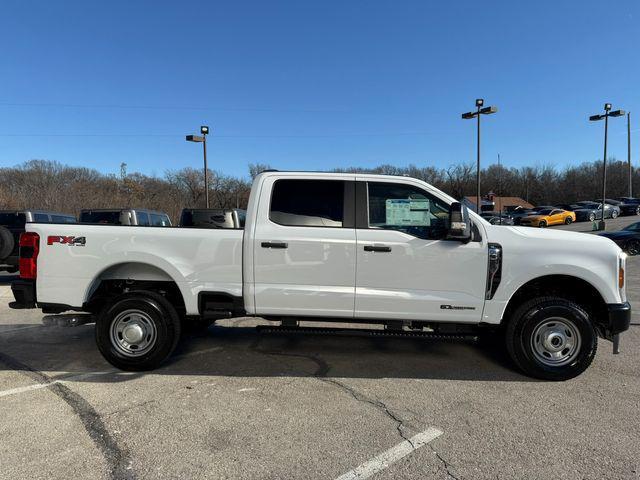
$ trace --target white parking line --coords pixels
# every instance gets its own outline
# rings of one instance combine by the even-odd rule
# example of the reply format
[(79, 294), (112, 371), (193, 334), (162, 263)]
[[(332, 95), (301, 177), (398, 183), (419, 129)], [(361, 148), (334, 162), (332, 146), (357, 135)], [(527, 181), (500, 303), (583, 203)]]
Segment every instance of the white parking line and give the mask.
[[(118, 370), (107, 370), (109, 371), (89, 372), (56, 379), (49, 382), (36, 384), (0, 391), (0, 398), (3, 397), (22, 393), (49, 387), (54, 384), (80, 380), (97, 376), (113, 374), (116, 374), (124, 376), (129, 375), (133, 375), (137, 372), (125, 372)], [(205, 349), (193, 351), (177, 356), (176, 359), (185, 358), (216, 351), (222, 350), (222, 347), (213, 347)]]
[(371, 459), (337, 478), (336, 480), (345, 480), (366, 479), (377, 473), (432, 441), (444, 433), (440, 430), (432, 427), (418, 434), (409, 439), (402, 442)]
[(70, 381), (74, 381), (95, 376), (118, 373), (122, 373), (115, 370), (110, 371), (96, 372), (90, 372), (72, 376), (56, 379), (50, 382), (36, 384), (0, 391), (0, 397), (3, 397), (17, 394), (49, 387), (50, 386), (59, 383), (64, 383)]

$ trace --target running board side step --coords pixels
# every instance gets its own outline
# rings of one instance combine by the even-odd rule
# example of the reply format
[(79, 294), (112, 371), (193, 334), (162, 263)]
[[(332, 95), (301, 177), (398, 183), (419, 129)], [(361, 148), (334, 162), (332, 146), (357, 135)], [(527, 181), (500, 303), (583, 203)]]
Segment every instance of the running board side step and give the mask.
[(358, 336), (381, 337), (420, 338), (439, 340), (474, 341), (478, 341), (478, 335), (471, 334), (451, 333), (442, 333), (418, 331), (385, 329), (386, 330), (351, 328), (315, 327), (302, 327), (259, 325), (256, 328), (259, 333), (276, 333), (299, 334), (329, 335), (340, 336)]

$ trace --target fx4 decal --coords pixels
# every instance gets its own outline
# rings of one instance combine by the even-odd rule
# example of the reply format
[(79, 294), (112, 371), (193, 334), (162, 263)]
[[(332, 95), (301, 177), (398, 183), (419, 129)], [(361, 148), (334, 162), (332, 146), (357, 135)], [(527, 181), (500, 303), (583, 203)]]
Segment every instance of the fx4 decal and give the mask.
[(84, 236), (80, 237), (68, 236), (48, 236), (47, 241), (47, 245), (53, 245), (54, 243), (65, 244), (72, 246), (86, 246), (86, 239)]

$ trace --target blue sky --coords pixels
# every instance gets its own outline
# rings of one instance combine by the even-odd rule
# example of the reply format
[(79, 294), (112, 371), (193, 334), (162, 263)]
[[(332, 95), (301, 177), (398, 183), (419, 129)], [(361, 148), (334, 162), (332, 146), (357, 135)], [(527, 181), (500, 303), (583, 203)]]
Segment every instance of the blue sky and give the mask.
[[(474, 123), (460, 119), (460, 113), (472, 109), (475, 98), (482, 97), (500, 111), (484, 121), (483, 156), (486, 164), (495, 162), (499, 152), (505, 165), (565, 165), (601, 158), (602, 124), (589, 124), (587, 116), (600, 112), (605, 101), (634, 112), (635, 152), (640, 145), (640, 3), (636, 1), (453, 1), (259, 1), (253, 2), (87, 1), (41, 2), (21, 0), (3, 2), (0, 12), (0, 166), (11, 166), (36, 157), (118, 173), (120, 162), (127, 162), (129, 170), (161, 175), (168, 169), (201, 165), (200, 146), (183, 141), (185, 134), (196, 133), (200, 123), (210, 124), (212, 131), (208, 145), (212, 167), (228, 175), (247, 175), (247, 163), (267, 163), (277, 168), (319, 170), (353, 165), (367, 167), (383, 163), (446, 166), (475, 159)], [(610, 155), (626, 159), (626, 120), (613, 118), (610, 131)]]

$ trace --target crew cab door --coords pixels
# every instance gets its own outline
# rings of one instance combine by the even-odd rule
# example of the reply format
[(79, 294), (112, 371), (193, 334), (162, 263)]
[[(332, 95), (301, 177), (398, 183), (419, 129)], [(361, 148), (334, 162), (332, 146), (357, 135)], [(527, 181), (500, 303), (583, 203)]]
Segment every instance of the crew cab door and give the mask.
[(488, 248), (485, 238), (465, 243), (445, 240), (449, 210), (448, 203), (429, 192), (419, 183), (414, 183), (409, 179), (392, 182), (388, 180), (380, 181), (367, 177), (367, 182), (357, 181), (357, 209), (356, 213), (357, 263), (355, 318), (404, 319), (479, 323), (482, 315), (487, 278)]
[(315, 178), (311, 175), (303, 176), (286, 175), (265, 178), (258, 208), (253, 247), (255, 312), (261, 315), (290, 315), (340, 317), (352, 318), (354, 311), (356, 259), (354, 176)]

